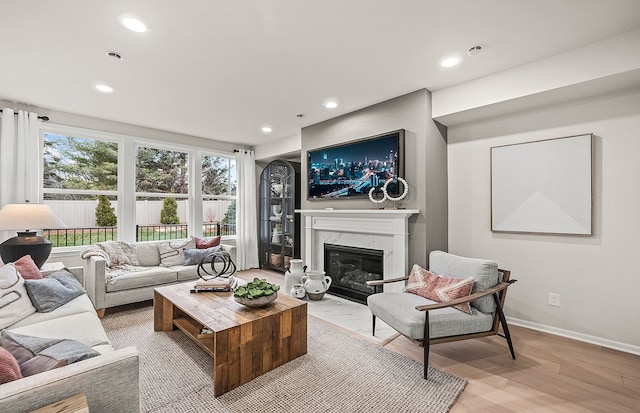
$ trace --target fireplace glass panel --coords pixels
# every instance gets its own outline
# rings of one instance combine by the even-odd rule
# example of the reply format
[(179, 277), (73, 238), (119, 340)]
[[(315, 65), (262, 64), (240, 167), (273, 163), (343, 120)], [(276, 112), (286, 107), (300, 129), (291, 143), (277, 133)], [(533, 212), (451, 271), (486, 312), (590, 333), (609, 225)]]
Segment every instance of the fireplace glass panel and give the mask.
[(380, 250), (361, 248), (330, 244), (324, 244), (325, 269), (326, 275), (330, 276), (332, 280), (329, 290), (332, 294), (340, 296), (357, 302), (366, 303), (367, 296), (373, 294), (375, 291), (374, 287), (366, 286), (366, 281), (383, 279), (383, 265), (384, 252)]

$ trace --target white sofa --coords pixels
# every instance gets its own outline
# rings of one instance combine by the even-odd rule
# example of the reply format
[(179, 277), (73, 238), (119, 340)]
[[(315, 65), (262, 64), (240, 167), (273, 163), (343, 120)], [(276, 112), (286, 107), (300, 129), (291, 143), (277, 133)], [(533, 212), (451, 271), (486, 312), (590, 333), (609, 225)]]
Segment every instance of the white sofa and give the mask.
[[(0, 412), (8, 412), (17, 413), (30, 411), (80, 393), (85, 393), (90, 411), (95, 412), (138, 412), (140, 407), (139, 384), (139, 358), (137, 348), (131, 347), (118, 350), (113, 349), (88, 296), (84, 294), (50, 312), (44, 313), (36, 312), (6, 328), (6, 330), (25, 335), (48, 338), (59, 338), (76, 340), (96, 350), (101, 355), (0, 385)], [(83, 267), (77, 267), (69, 269), (79, 281), (83, 283)]]
[[(168, 267), (160, 266), (161, 262), (158, 247), (162, 241), (149, 241), (135, 243), (140, 264), (148, 268), (142, 271), (130, 272), (125, 275), (119, 275), (113, 283), (107, 281), (107, 269), (105, 259), (95, 256), (91, 256), (84, 260), (85, 287), (99, 317), (103, 317), (105, 309), (126, 304), (144, 301), (153, 299), (154, 288), (164, 285), (184, 282), (199, 278), (197, 271), (197, 265), (176, 265)], [(233, 262), (236, 262), (235, 246), (225, 243), (220, 245), (222, 250), (228, 253)]]

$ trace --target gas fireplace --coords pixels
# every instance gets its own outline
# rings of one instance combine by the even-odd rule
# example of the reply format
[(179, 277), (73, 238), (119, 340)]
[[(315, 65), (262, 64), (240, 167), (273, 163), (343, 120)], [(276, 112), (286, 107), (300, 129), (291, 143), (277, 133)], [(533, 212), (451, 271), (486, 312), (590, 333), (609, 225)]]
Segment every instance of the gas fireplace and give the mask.
[(327, 275), (331, 277), (332, 281), (329, 292), (335, 295), (354, 301), (366, 304), (367, 297), (375, 292), (374, 287), (366, 286), (366, 281), (383, 279), (384, 265), (384, 251), (380, 250), (339, 245), (324, 243), (324, 259), (325, 257), (324, 270)]

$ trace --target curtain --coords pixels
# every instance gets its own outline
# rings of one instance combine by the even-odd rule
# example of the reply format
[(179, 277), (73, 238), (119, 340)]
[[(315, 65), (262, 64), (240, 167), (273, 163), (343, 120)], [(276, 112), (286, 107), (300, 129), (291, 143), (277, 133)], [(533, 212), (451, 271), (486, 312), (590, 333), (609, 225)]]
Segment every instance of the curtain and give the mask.
[(0, 177), (0, 207), (10, 203), (23, 203), (28, 200), (34, 203), (39, 202), (39, 194), (38, 179), (42, 170), (42, 160), (39, 154), (38, 137), (40, 122), (36, 113), (19, 110), (16, 117), (13, 109), (3, 108), (0, 126)]
[(237, 197), (236, 217), (237, 239), (237, 254), (236, 265), (238, 270), (242, 270), (259, 267), (258, 254), (257, 202), (256, 197), (255, 155), (253, 151), (243, 150), (239, 150), (236, 157), (238, 190)]

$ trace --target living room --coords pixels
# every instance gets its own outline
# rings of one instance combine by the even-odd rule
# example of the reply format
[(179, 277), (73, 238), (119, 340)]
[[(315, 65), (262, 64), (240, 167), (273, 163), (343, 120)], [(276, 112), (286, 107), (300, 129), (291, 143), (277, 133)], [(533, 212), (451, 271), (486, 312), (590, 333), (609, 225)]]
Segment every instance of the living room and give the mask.
[[(640, 333), (633, 327), (640, 309), (634, 294), (640, 287), (631, 259), (638, 246), (631, 229), (638, 228), (637, 207), (640, 194), (632, 178), (640, 172), (633, 156), (639, 145), (634, 132), (640, 124), (640, 57), (635, 46), (640, 40), (640, 11), (635, 1), (544, 3), (547, 7), (520, 2), (491, 1), (486, 7), (461, 2), (455, 7), (413, 1), (402, 11), (378, 1), (374, 5), (291, 6), (312, 28), (300, 35), (314, 46), (315, 59), (287, 68), (289, 53), (307, 56), (304, 47), (279, 30), (294, 24), (296, 14), (274, 4), (226, 6), (220, 12), (231, 17), (214, 17), (213, 7), (200, 2), (190, 10), (175, 10), (165, 3), (156, 10), (145, 2), (115, 2), (101, 11), (115, 21), (84, 21), (74, 30), (68, 9), (47, 4), (37, 17), (35, 1), (4, 5), (2, 30), (12, 42), (9, 59), (25, 61), (0, 67), (6, 82), (0, 89), (0, 108), (24, 109), (49, 118), (41, 128), (66, 128), (67, 133), (101, 134), (121, 138), (124, 146), (123, 174), (135, 175), (135, 145), (141, 144), (234, 156), (234, 149), (254, 151), (256, 183), (267, 162), (278, 159), (300, 162), (305, 172), (307, 151), (401, 129), (405, 129), (405, 178), (410, 189), (399, 207), (421, 211), (408, 219), (408, 269), (415, 263), (428, 269), (428, 252), (438, 249), (462, 256), (495, 260), (518, 280), (506, 297), (505, 312), (515, 340), (516, 361), (509, 358), (505, 341), (497, 337), (433, 345), (431, 366), (466, 379), (470, 383), (450, 411), (605, 411), (633, 411), (640, 394)], [(588, 235), (491, 231), (491, 148), (593, 133), (592, 232)], [(178, 35), (163, 18), (172, 10), (183, 24), (203, 14), (229, 32), (222, 54), (227, 64), (196, 69), (204, 57), (190, 56), (184, 44), (199, 38), (195, 51), (210, 43), (201, 33)], [(384, 41), (368, 29), (366, 42), (347, 28), (349, 19), (361, 13), (375, 23), (392, 20), (394, 30), (418, 33), (405, 50), (393, 54), (398, 43)], [(455, 42), (430, 45), (433, 33), (421, 31), (429, 10), (445, 21), (460, 12), (455, 29), (464, 35)], [(301, 209), (377, 209), (368, 198), (315, 201), (306, 198), (306, 184), (302, 178)], [(107, 26), (92, 46), (101, 57), (86, 57), (87, 65), (102, 72), (85, 74), (79, 53), (88, 53), (76, 35), (102, 23)], [(149, 21), (148, 37), (130, 37), (116, 18), (127, 11)], [(79, 248), (54, 248), (49, 260), (73, 268), (84, 264)], [(172, 48), (162, 72), (167, 90), (157, 90), (158, 84), (144, 79), (161, 60), (163, 43)], [(421, 350), (398, 339), (383, 346), (422, 363)], [(122, 240), (135, 241), (135, 216), (117, 215)], [(448, 71), (437, 64), (453, 44), (463, 61)], [(184, 86), (188, 79), (217, 70), (218, 79), (198, 88)], [(333, 20), (338, 34), (326, 41), (311, 35)], [(50, 27), (38, 19), (62, 21), (67, 29), (36, 34), (36, 27)], [(104, 95), (89, 89), (95, 78), (113, 85), (114, 92)], [(247, 31), (253, 23), (262, 28), (249, 41), (232, 28), (232, 22)], [(248, 69), (259, 62), (277, 74), (265, 78)], [(70, 1), (78, 16), (92, 15), (91, 7)], [(59, 71), (56, 53), (78, 68)], [(434, 67), (415, 57), (421, 42)], [(245, 63), (251, 41), (264, 50)], [(338, 59), (348, 59), (351, 72), (329, 66)], [(367, 51), (367, 67), (352, 61), (363, 57), (346, 46)], [(339, 107), (328, 110), (321, 105), (328, 98), (335, 98)], [(128, 195), (124, 208), (132, 211), (137, 197)], [(107, 51), (123, 52), (121, 62), (105, 55)], [(473, 45), (482, 45), (480, 54), (466, 54)], [(117, 191), (134, 193), (133, 182)], [(190, 216), (203, 216), (203, 210), (190, 209)], [(240, 269), (256, 267), (249, 258)], [(242, 83), (226, 87), (236, 75)], [(172, 107), (187, 101), (187, 110)], [(266, 53), (286, 49), (274, 58)], [(435, 80), (416, 75), (422, 70)], [(549, 305), (551, 293), (560, 301)], [(244, 243), (236, 238), (237, 253)], [(9, 167), (3, 157), (1, 171)], [(382, 78), (385, 69), (394, 75)], [(260, 83), (272, 83), (266, 91)], [(208, 95), (202, 102), (194, 96)], [(372, 68), (376, 59), (382, 67)]]

